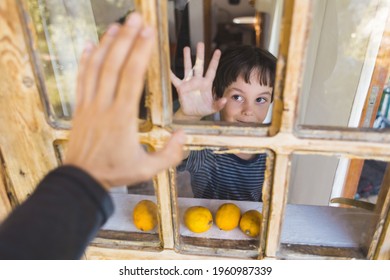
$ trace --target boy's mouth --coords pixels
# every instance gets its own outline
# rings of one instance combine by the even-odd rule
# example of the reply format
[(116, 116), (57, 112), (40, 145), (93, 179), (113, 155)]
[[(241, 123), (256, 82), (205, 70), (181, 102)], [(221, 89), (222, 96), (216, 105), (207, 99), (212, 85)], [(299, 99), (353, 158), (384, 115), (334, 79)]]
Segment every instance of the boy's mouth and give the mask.
[(239, 123), (250, 124), (256, 124), (256, 122), (254, 121), (247, 121), (237, 120), (235, 121)]

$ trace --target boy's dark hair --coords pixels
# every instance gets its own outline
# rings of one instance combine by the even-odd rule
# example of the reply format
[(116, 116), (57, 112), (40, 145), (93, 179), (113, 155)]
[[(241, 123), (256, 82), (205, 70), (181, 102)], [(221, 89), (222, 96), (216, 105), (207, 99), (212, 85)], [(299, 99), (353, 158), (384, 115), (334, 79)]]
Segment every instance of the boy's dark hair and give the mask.
[(266, 85), (274, 88), (275, 81), (276, 61), (276, 57), (266, 50), (253, 46), (243, 45), (229, 48), (222, 53), (218, 67), (216, 72), (216, 76), (213, 82), (213, 90), (214, 96), (217, 100), (222, 97), (225, 89), (231, 84), (236, 81), (240, 75), (244, 78), (245, 82), (249, 83), (252, 71), (257, 71), (259, 75), (258, 78), (260, 85)]

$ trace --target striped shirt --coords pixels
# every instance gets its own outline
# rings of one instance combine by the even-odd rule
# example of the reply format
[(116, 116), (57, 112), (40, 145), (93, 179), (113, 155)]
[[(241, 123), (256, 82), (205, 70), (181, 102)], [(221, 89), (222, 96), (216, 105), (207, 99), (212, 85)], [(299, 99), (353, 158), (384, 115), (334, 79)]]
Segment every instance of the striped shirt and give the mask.
[(190, 172), (192, 190), (195, 198), (222, 199), (230, 200), (253, 201), (262, 201), (262, 190), (264, 179), (264, 174), (266, 166), (266, 154), (259, 154), (251, 160), (244, 160), (233, 154), (216, 154), (211, 150), (205, 149), (198, 151), (191, 151), (188, 158), (179, 165), (178, 171), (182, 171), (186, 170)]

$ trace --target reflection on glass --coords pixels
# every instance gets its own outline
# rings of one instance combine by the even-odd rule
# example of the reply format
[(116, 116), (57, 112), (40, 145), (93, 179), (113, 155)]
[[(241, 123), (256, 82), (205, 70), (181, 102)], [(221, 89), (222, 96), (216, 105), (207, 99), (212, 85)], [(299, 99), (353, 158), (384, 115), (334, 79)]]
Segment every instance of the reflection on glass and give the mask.
[(92, 1), (79, 1), (73, 0), (69, 1), (49, 0), (25, 0), (27, 6), (33, 23), (36, 41), (36, 45), (35, 54), (40, 70), (39, 74), (43, 82), (42, 87), (44, 97), (48, 107), (49, 119), (55, 122), (54, 125), (67, 127), (67, 121), (71, 119), (75, 103), (75, 96), (76, 78), (79, 60), (86, 42), (98, 43), (100, 37), (109, 24), (116, 21), (120, 21), (129, 11), (133, 9), (133, 0), (119, 1), (100, 0)]
[[(208, 13), (204, 13), (205, 3), (201, 1), (177, 1), (170, 2), (169, 11), (175, 17), (170, 17), (169, 24), (170, 28), (169, 33), (171, 49), (171, 64), (175, 75), (173, 79), (174, 121), (190, 121), (209, 120), (245, 124), (270, 124), (272, 113), (273, 90), (274, 86), (277, 50), (275, 43), (279, 33), (280, 23), (280, 17), (278, 12), (281, 6), (281, 1), (259, 1), (255, 5), (247, 1), (242, 1), (237, 3), (221, 1), (213, 1), (209, 8)], [(222, 50), (221, 60), (213, 59), (213, 52), (217, 49)], [(252, 23), (242, 22), (242, 17), (250, 17)], [(197, 47), (198, 42), (205, 42), (205, 46)], [(205, 27), (210, 24), (210, 28)]]
[[(246, 230), (245, 219), (241, 217), (248, 211), (252, 210), (264, 218), (267, 214), (267, 204), (263, 202), (263, 197), (268, 197), (269, 191), (269, 182), (267, 182), (267, 166), (269, 166), (272, 155), (267, 150), (256, 154), (242, 153), (235, 154), (207, 149), (190, 151), (188, 157), (177, 167), (176, 186), (178, 219), (177, 223), (180, 236), (180, 250), (186, 251), (191, 247), (190, 252), (195, 253), (200, 246), (203, 254), (213, 254), (206, 248), (226, 248), (232, 250), (224, 254), (235, 256), (238, 250), (245, 250), (244, 255), (248, 257), (258, 256), (265, 225), (264, 219), (254, 223), (251, 231)], [(188, 225), (187, 212), (193, 207), (205, 207), (204, 211), (208, 210), (212, 216), (212, 224), (200, 233), (193, 230), (191, 220)], [(225, 223), (232, 223), (231, 228), (224, 230)], [(226, 218), (220, 218), (225, 210), (229, 212)], [(253, 234), (249, 233), (256, 229), (260, 232)]]
[(148, 180), (150, 181), (143, 182), (139, 184), (130, 186), (127, 186), (127, 193), (132, 194), (151, 195), (155, 195), (154, 185), (153, 180)]
[(390, 78), (389, 80), (383, 91), (383, 92), (379, 106), (376, 116), (375, 122), (373, 124), (373, 128), (383, 129), (384, 128), (390, 128)]
[[(298, 252), (311, 252), (320, 255), (338, 257), (348, 257), (365, 258), (375, 227), (379, 211), (376, 204), (377, 199), (384, 176), (387, 162), (365, 160), (361, 174), (356, 170), (339, 168), (342, 161), (348, 159), (328, 156), (312, 155), (294, 155), (292, 160), (288, 202), (285, 211), (285, 217), (282, 232), (280, 253), (291, 250)], [(352, 177), (357, 177), (353, 186), (347, 181)]]
[(313, 13), (303, 80), (298, 121), (302, 125), (349, 127), (372, 127), (377, 114), (385, 81), (373, 81), (373, 86), (370, 90), (370, 83), (376, 63), (381, 63), (377, 59), (381, 44), (386, 44), (386, 40), (382, 40), (383, 33), (388, 15), (389, 3), (385, 1), (367, 0), (362, 1), (352, 0), (313, 1)]
[(386, 173), (387, 162), (372, 160), (366, 160), (363, 162), (363, 166), (360, 178), (358, 184), (354, 199), (364, 201), (370, 202), (375, 204), (377, 201), (379, 193), (384, 177), (385, 171)]

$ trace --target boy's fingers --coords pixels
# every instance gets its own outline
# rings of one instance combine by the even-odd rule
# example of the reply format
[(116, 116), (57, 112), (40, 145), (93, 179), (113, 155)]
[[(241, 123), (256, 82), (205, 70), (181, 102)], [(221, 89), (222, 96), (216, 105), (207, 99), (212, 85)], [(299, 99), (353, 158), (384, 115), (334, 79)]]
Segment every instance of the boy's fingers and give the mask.
[(173, 72), (174, 71), (170, 70), (170, 78), (172, 83), (176, 88), (180, 85), (181, 81)]
[(121, 107), (126, 106), (127, 111), (134, 120), (138, 117), (139, 106), (140, 98), (142, 94), (144, 86), (144, 79), (146, 71), (149, 65), (149, 62), (154, 44), (155, 31), (154, 28), (148, 26), (143, 28), (137, 36), (132, 49), (129, 51), (123, 70), (122, 70), (117, 92), (117, 96), (115, 101), (117, 105)]
[(205, 76), (207, 80), (213, 81), (215, 77), (219, 62), (221, 55), (221, 54), (220, 50), (216, 50), (213, 55), (208, 68)]
[(215, 112), (222, 110), (226, 104), (227, 103), (227, 99), (224, 97), (221, 98), (214, 103), (214, 109), (217, 111)]
[(190, 75), (191, 75), (192, 71), (192, 65), (191, 56), (191, 52), (189, 47), (184, 47), (183, 51), (184, 65), (184, 79)]
[(197, 46), (197, 51), (196, 60), (194, 68), (194, 75), (198, 77), (203, 77), (204, 65), (204, 44), (202, 43), (198, 43)]

